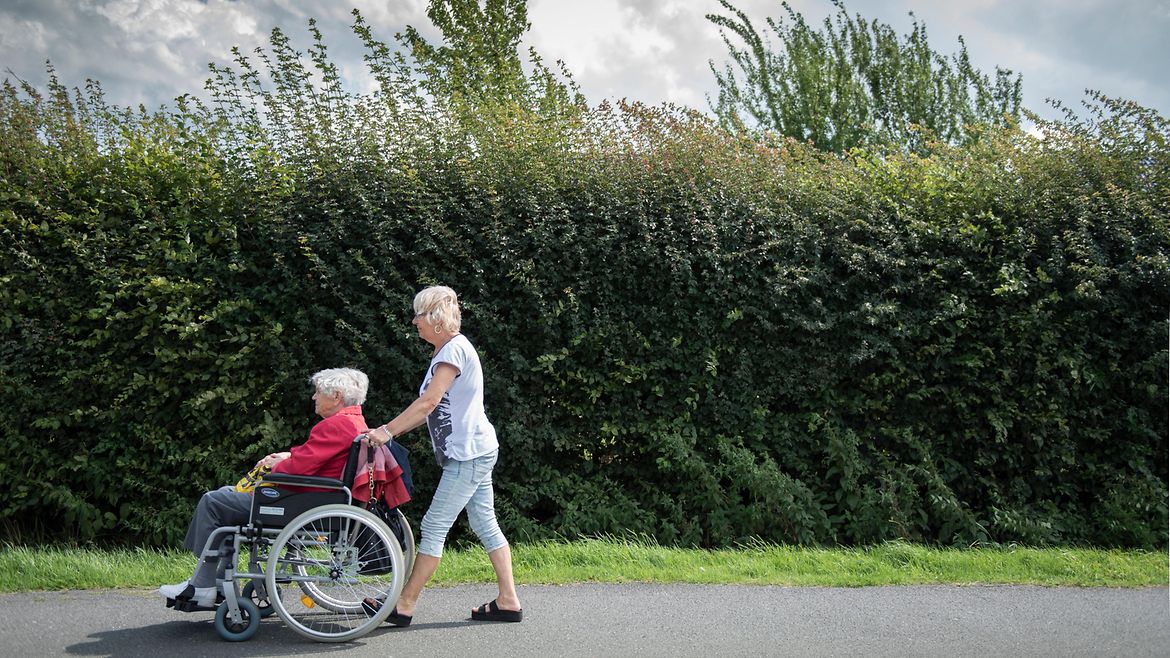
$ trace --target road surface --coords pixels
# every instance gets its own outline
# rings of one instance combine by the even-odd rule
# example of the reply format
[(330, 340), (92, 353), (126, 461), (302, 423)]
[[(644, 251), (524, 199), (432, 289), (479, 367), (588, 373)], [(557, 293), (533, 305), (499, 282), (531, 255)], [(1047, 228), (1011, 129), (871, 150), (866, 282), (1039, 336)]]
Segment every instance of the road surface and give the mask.
[(255, 637), (243, 643), (226, 643), (213, 631), (213, 613), (180, 613), (168, 610), (154, 592), (139, 590), (72, 591), (0, 594), (0, 656), (232, 657), (243, 656), (327, 655), (344, 650), (346, 658), (391, 658), (399, 656), (464, 657), (632, 656), (680, 658), (694, 656), (1030, 656), (1170, 656), (1170, 591), (1167, 587), (1130, 589), (1011, 586), (918, 586), (834, 588), (628, 584), (620, 585), (585, 584), (565, 586), (520, 586), (526, 617), (521, 624), (493, 624), (469, 621), (470, 608), (492, 598), (493, 588), (483, 584), (427, 589), (410, 628), (396, 629), (386, 626), (346, 645), (319, 644), (298, 636), (275, 616), (264, 620)]

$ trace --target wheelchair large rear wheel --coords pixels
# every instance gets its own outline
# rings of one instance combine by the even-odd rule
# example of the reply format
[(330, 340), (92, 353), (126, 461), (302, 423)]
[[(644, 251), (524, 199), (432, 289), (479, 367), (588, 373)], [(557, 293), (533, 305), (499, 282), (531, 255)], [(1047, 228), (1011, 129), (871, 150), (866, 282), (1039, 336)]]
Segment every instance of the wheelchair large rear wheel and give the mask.
[[(361, 604), (364, 598), (395, 602), (405, 582), (406, 576), (403, 556), (398, 540), (382, 521), (366, 510), (346, 504), (333, 504), (309, 510), (288, 523), (273, 542), (266, 570), (266, 583), (272, 604), (283, 621), (301, 635), (322, 642), (345, 641), (360, 637), (378, 626), (390, 612), (393, 606), (382, 606), (372, 617), (365, 612)], [(289, 587), (290, 581), (299, 587)]]
[[(403, 572), (404, 584), (409, 577), (413, 567), (416, 547), (414, 535), (411, 526), (401, 511), (396, 509), (389, 527), (394, 537), (398, 537), (403, 556)], [(312, 579), (303, 579), (298, 582), (301, 590), (317, 604), (331, 611), (341, 613), (354, 610), (352, 602), (346, 599), (338, 599), (328, 591), (322, 588)], [(302, 577), (305, 573), (303, 566), (293, 567)]]

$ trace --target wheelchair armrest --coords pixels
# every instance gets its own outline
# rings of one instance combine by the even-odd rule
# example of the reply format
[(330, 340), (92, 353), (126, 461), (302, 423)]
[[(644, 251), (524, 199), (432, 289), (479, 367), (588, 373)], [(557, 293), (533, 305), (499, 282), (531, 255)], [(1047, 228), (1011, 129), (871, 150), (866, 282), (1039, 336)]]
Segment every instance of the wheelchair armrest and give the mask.
[(317, 476), (301, 475), (281, 473), (269, 473), (264, 475), (261, 481), (266, 484), (281, 484), (339, 489), (344, 488), (342, 483), (339, 479)]

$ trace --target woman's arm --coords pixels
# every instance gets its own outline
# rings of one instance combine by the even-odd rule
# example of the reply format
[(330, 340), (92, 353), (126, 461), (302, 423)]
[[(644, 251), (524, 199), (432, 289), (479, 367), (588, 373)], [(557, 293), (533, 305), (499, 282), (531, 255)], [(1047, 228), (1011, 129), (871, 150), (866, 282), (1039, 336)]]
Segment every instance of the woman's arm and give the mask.
[(438, 405), (458, 375), (458, 369), (453, 365), (446, 363), (439, 363), (436, 367), (427, 389), (403, 411), (388, 423), (371, 431), (368, 435), (373, 445), (381, 445), (389, 442), (393, 436), (399, 436), (423, 424)]

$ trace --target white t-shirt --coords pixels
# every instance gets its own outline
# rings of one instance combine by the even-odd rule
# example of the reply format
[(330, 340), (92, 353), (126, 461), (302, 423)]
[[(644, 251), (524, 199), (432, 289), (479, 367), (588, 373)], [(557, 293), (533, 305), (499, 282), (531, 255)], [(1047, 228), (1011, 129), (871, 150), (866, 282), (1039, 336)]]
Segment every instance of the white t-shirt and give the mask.
[(489, 453), (498, 448), (497, 433), (485, 414), (483, 400), (483, 376), (478, 354), (468, 339), (461, 334), (457, 334), (441, 348), (431, 361), (419, 391), (420, 396), (426, 391), (439, 363), (446, 363), (456, 367), (458, 374), (438, 405), (427, 418), (427, 424), (437, 462), (442, 466), (449, 460), (466, 461)]

